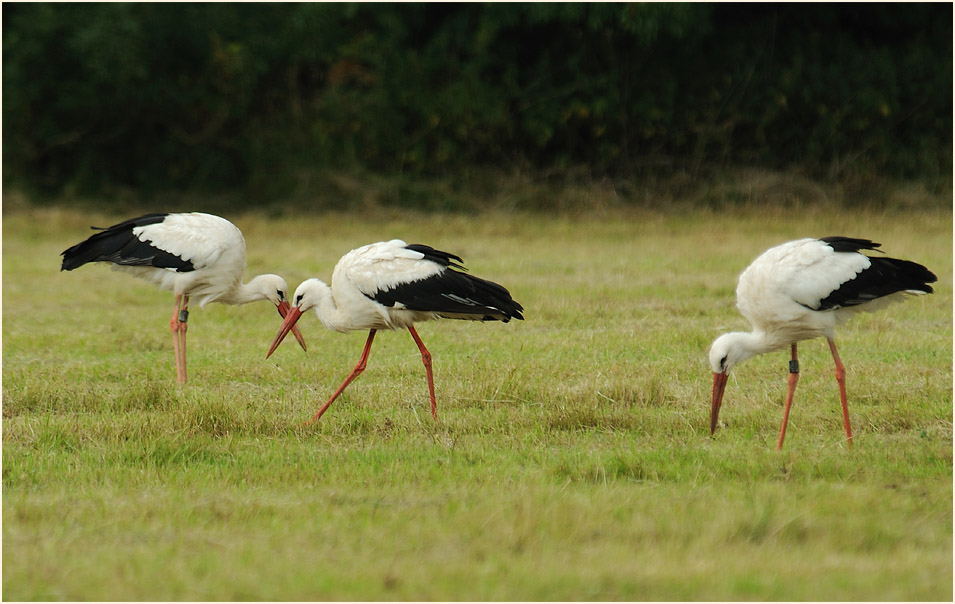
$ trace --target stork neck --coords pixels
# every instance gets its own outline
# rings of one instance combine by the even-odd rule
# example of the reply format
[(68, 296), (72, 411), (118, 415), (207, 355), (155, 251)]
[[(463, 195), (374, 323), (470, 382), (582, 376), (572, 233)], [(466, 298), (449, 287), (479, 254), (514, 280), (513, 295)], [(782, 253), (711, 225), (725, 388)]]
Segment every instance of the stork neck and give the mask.
[(787, 341), (782, 341), (772, 337), (769, 333), (758, 330), (751, 332), (739, 332), (736, 340), (736, 344), (744, 353), (744, 358), (748, 358), (776, 350), (777, 350), (791, 343)]
[(251, 283), (241, 283), (234, 289), (232, 293), (234, 301), (233, 304), (244, 304), (267, 299), (265, 293), (258, 288), (252, 286)]
[(331, 288), (326, 284), (322, 282), (318, 282), (315, 293), (317, 297), (314, 305), (314, 309), (319, 319), (326, 328), (332, 331), (345, 332), (349, 330), (348, 321), (348, 317), (337, 304), (333, 296)]
[(248, 283), (237, 282), (236, 285), (215, 300), (217, 302), (232, 305), (243, 305), (249, 303), (268, 299), (266, 283), (258, 281), (259, 277), (255, 277)]

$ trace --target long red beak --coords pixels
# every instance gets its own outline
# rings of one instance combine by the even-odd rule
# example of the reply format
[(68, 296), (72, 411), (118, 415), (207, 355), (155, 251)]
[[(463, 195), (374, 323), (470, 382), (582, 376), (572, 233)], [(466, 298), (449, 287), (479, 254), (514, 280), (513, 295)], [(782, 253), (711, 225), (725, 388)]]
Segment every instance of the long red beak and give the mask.
[[(295, 325), (303, 314), (301, 310), (297, 307), (289, 307), (283, 322), (278, 332), (275, 337), (267, 354), (267, 358), (273, 353), (290, 331), (296, 334), (296, 338), (302, 338)], [(304, 346), (304, 341), (300, 339), (300, 343)]]
[(726, 385), (729, 375), (725, 372), (714, 372), (711, 413), (711, 435), (715, 432), (719, 412)]
[[(296, 326), (294, 320), (290, 329), (303, 350), (307, 352), (307, 346), (303, 336), (299, 328)], [(278, 312), (283, 318), (283, 319), (287, 317), (292, 309), (288, 301), (284, 300), (277, 305)], [(277, 343), (269, 353), (270, 355)], [(299, 312), (297, 316), (303, 314)]]

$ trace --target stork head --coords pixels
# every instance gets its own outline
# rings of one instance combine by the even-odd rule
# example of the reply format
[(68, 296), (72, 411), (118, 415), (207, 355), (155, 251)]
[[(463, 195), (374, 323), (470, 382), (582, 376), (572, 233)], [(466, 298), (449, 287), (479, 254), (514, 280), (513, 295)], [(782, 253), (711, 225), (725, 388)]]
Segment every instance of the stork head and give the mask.
[(287, 313), (283, 314), (284, 320), (271, 345), (266, 358), (268, 358), (286, 337), (289, 331), (297, 332), (296, 324), (303, 314), (318, 305), (322, 292), (328, 292), (328, 286), (319, 280), (313, 278), (302, 282), (297, 288), (292, 298), (292, 305), (289, 307), (286, 301)]
[[(256, 293), (275, 305), (280, 315), (285, 319), (291, 308), (288, 293), (288, 286), (285, 280), (278, 275), (272, 274), (264, 274), (256, 277), (249, 283), (249, 287), (254, 289)], [(304, 351), (307, 351), (307, 346), (299, 329), (296, 327), (292, 330), (296, 339)]]
[(751, 334), (739, 332), (734, 332), (721, 335), (712, 343), (709, 353), (709, 359), (712, 370), (716, 373), (727, 373), (737, 364), (749, 358), (754, 355), (746, 344), (748, 339)]
[(302, 282), (296, 289), (292, 299), (292, 303), (293, 307), (298, 309), (301, 313), (305, 313), (318, 305), (322, 292), (327, 291), (329, 287), (319, 279), (311, 278)]
[(284, 302), (286, 307), (288, 306), (288, 286), (285, 280), (281, 276), (273, 274), (264, 274), (254, 277), (248, 284), (246, 288), (255, 299), (264, 299), (269, 301), (277, 307)]
[(719, 412), (728, 377), (729, 371), (737, 364), (753, 356), (757, 353), (751, 345), (753, 340), (753, 334), (738, 332), (722, 334), (712, 343), (709, 354), (710, 363), (714, 373), (711, 407), (711, 434), (715, 432)]

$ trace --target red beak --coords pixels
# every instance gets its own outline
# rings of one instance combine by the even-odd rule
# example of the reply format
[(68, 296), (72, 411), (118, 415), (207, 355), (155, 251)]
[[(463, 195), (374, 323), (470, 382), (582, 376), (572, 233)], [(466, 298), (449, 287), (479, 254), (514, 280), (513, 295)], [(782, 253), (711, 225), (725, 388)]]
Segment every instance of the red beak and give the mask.
[(727, 372), (714, 372), (711, 413), (711, 435), (715, 432), (719, 412), (726, 385), (728, 377)]
[[(295, 321), (292, 322), (291, 330), (293, 334), (303, 350), (307, 352), (307, 346), (303, 336), (299, 328), (295, 325)], [(277, 305), (277, 310), (283, 319), (287, 317), (292, 309), (288, 301), (284, 300)], [(272, 348), (269, 352), (270, 355), (278, 344), (274, 344)], [(287, 330), (282, 335), (282, 339), (287, 334)], [(302, 316), (300, 312), (295, 316), (297, 317)], [(277, 341), (281, 342), (281, 338)]]
[[(301, 310), (297, 307), (289, 307), (279, 330), (275, 337), (267, 354), (267, 358), (273, 353), (290, 331), (296, 334), (297, 339), (302, 337), (295, 325), (303, 314)], [(305, 344), (303, 339), (298, 339), (304, 348)]]

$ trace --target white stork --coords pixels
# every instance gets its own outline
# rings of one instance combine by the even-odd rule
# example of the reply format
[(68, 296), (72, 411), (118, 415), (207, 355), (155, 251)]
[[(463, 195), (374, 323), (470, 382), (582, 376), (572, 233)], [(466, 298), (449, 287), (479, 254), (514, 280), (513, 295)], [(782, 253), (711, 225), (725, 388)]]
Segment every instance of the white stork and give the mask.
[(351, 251), (341, 258), (334, 269), (331, 287), (316, 278), (305, 280), (295, 291), (292, 305), (267, 354), (268, 359), (303, 314), (312, 308), (326, 328), (333, 331), (370, 330), (359, 361), (351, 373), (310, 421), (317, 421), (331, 404), (364, 369), (377, 330), (407, 328), (419, 349), (426, 371), (432, 415), (436, 420), (436, 405), (430, 354), (414, 328), (415, 322), (441, 318), (507, 322), (513, 318), (523, 320), (522, 307), (503, 286), (466, 274), (460, 257), (428, 246), (394, 240), (370, 244)]
[(711, 413), (711, 434), (716, 430), (718, 415), (729, 371), (737, 364), (753, 356), (791, 346), (789, 386), (777, 448), (782, 449), (792, 400), (798, 379), (797, 341), (820, 337), (826, 337), (835, 363), (835, 372), (840, 392), (846, 436), (850, 447), (852, 442), (845, 385), (845, 369), (839, 357), (834, 340), (836, 326), (860, 311), (874, 311), (911, 294), (930, 294), (937, 277), (925, 267), (911, 261), (864, 255), (859, 250), (875, 250), (881, 245), (868, 240), (835, 236), (818, 239), (807, 238), (785, 243), (767, 250), (741, 274), (737, 290), (737, 307), (754, 328), (751, 333), (736, 332), (723, 334), (714, 341), (709, 352), (710, 363), (714, 372)]
[[(154, 213), (127, 220), (107, 228), (91, 227), (99, 232), (61, 253), (63, 260), (61, 270), (72, 270), (90, 262), (111, 262), (114, 270), (125, 271), (175, 293), (175, 307), (170, 322), (174, 343), (178, 383), (186, 382), (186, 337), (189, 297), (200, 296), (199, 307), (211, 302), (238, 305), (265, 299), (274, 304), (283, 318), (289, 310), (288, 287), (284, 279), (274, 274), (259, 275), (246, 284), (241, 282), (246, 263), (245, 257), (246, 245), (241, 231), (225, 218), (203, 213)], [(299, 330), (294, 334), (304, 351), (307, 347)]]

